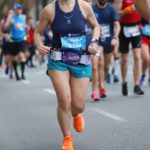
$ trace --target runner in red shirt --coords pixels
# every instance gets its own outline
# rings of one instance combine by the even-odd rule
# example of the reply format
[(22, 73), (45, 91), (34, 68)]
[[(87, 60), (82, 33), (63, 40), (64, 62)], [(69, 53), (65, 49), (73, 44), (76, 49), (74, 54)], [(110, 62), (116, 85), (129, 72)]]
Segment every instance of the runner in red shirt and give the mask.
[(141, 35), (139, 27), (141, 20), (141, 16), (137, 11), (134, 5), (134, 0), (123, 0), (122, 4), (122, 9), (120, 12), (121, 17), (122, 17), (120, 22), (121, 22), (120, 44), (121, 59), (121, 64), (122, 82), (122, 94), (123, 96), (127, 96), (128, 94), (127, 79), (128, 61), (129, 52), (130, 48), (130, 43), (131, 45), (133, 50), (134, 66), (134, 93), (138, 95), (143, 95), (144, 93), (141, 89), (139, 85), (141, 66), (141, 55), (140, 51), (141, 47)]
[(33, 57), (35, 53), (36, 47), (35, 49), (34, 40), (34, 29), (35, 27), (34, 22), (32, 18), (29, 18), (27, 28), (27, 41), (29, 52), (29, 54), (30, 52), (29, 57), (27, 62), (31, 64), (28, 65), (32, 68), (36, 67), (35, 66), (33, 63)]

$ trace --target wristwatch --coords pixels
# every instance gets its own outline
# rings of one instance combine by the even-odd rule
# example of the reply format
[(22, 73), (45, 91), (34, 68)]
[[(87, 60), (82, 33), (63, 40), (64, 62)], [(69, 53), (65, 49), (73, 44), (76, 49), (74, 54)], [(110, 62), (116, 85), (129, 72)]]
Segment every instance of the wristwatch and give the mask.
[(93, 43), (97, 43), (95, 44), (99, 45), (99, 40), (98, 39), (94, 39), (94, 37), (91, 41), (91, 45)]
[(118, 36), (115, 36), (112, 38), (117, 40), (118, 38)]

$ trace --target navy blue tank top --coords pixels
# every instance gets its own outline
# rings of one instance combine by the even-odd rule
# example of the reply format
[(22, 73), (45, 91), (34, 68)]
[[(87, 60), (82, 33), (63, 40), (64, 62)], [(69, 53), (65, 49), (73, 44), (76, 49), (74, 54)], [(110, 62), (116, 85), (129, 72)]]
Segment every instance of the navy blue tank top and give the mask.
[(53, 38), (52, 47), (54, 48), (58, 48), (58, 49), (62, 48), (62, 42), (61, 37), (65, 35), (70, 35), (79, 34), (81, 35), (85, 33), (85, 20), (84, 16), (83, 16), (78, 3), (78, 0), (75, 0), (75, 4), (73, 9), (72, 11), (67, 13), (62, 10), (61, 9), (59, 5), (59, 4), (58, 0), (57, 0), (55, 4), (55, 17), (51, 27), (52, 29), (53, 34)]

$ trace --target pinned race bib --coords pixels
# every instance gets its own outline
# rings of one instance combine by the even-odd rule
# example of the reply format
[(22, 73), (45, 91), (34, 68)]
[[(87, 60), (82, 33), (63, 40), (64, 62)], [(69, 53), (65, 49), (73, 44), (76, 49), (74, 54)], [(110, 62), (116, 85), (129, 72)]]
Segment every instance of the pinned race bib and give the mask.
[(127, 26), (123, 27), (124, 34), (126, 38), (128, 38), (138, 36), (140, 35), (140, 30), (137, 24), (136, 26), (128, 27)]
[(15, 23), (15, 28), (19, 30), (20, 31), (24, 30), (24, 25), (25, 24), (19, 22)]
[(80, 62), (80, 64), (88, 65), (91, 64), (91, 55), (84, 55), (84, 53), (81, 57)]
[(67, 36), (63, 36), (61, 37), (61, 41), (62, 47), (60, 48), (64, 50), (69, 49), (77, 51), (85, 50), (86, 46), (86, 36), (84, 35), (71, 35), (71, 34)]
[(110, 30), (110, 25), (101, 24), (101, 36), (100, 36), (102, 41), (105, 41), (106, 38), (111, 37)]
[(145, 25), (142, 29), (142, 34), (146, 36), (150, 36), (150, 25)]
[(80, 62), (81, 55), (77, 53), (69, 52), (65, 52), (65, 50), (62, 54), (62, 62), (63, 62), (70, 65), (75, 66), (77, 66)]
[(55, 61), (59, 61), (62, 60), (62, 53), (58, 51), (51, 50), (50, 53), (50, 55), (51, 53), (50, 58)]

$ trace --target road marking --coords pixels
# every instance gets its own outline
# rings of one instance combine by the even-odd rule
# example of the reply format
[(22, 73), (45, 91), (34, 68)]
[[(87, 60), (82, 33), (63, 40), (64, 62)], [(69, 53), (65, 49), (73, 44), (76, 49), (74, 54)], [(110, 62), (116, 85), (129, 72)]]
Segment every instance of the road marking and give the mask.
[(43, 71), (40, 71), (36, 72), (36, 75), (40, 75), (45, 74), (45, 71), (41, 70)]
[(25, 84), (30, 84), (32, 83), (28, 80), (22, 80), (21, 82)]
[(95, 108), (92, 108), (92, 112), (93, 111), (104, 116), (114, 120), (117, 121), (122, 122), (126, 122), (127, 120), (121, 117), (111, 113), (107, 112), (106, 111)]
[(44, 91), (53, 95), (56, 95), (55, 91), (51, 89), (45, 88)]
[(0, 78), (8, 78), (8, 76), (4, 74), (2, 74), (1, 73)]

